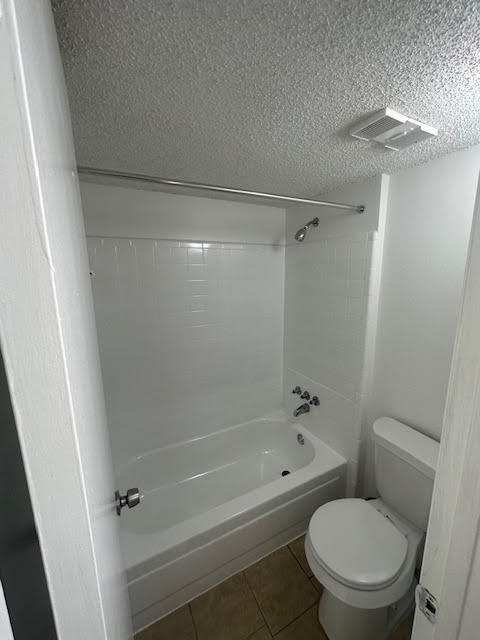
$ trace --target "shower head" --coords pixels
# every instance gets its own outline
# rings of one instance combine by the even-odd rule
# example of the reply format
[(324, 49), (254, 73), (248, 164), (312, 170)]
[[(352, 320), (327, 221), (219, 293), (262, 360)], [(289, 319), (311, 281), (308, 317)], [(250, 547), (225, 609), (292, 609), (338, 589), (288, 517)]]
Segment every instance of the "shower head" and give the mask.
[(308, 228), (305, 226), (296, 232), (295, 237), (296, 240), (300, 242), (301, 242), (304, 240)]
[(311, 226), (318, 226), (319, 222), (319, 218), (317, 217), (307, 222), (305, 226), (298, 230), (295, 234), (295, 240), (296, 240), (302, 243), (305, 238), (306, 234), (308, 230)]

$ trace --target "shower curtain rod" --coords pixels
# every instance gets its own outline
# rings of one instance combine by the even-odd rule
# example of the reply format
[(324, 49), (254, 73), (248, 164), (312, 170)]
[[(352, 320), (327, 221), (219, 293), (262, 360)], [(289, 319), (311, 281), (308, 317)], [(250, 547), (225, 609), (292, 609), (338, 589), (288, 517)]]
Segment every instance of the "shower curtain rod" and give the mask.
[(359, 214), (365, 211), (365, 205), (354, 205), (283, 195), (232, 188), (215, 185), (184, 181), (133, 173), (101, 169), (91, 167), (79, 166), (77, 169), (79, 174), (97, 176), (112, 177), (135, 181), (139, 181), (162, 185), (170, 186), (229, 194), (252, 197), (289, 203), (302, 204), (327, 207), (355, 212)]

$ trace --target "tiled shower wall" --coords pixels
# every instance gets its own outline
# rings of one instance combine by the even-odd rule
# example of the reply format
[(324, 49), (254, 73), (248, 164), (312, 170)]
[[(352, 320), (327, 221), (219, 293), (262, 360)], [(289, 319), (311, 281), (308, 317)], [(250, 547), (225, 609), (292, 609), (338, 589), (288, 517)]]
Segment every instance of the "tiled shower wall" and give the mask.
[(319, 227), (310, 230), (306, 240), (302, 244), (290, 241), (296, 229), (308, 220), (308, 212), (299, 208), (287, 211), (286, 283), (285, 291), (285, 404), (290, 414), (302, 400), (290, 392), (297, 384), (320, 397), (320, 406), (311, 408), (310, 414), (301, 416), (300, 421), (348, 460), (348, 494), (355, 493), (361, 441), (363, 415), (368, 402), (373, 364), (374, 347), (388, 187), (388, 177), (381, 176), (355, 185), (350, 185), (327, 196), (329, 200), (367, 205), (367, 212), (361, 216), (336, 214), (320, 218)]
[(304, 244), (291, 244), (287, 248), (286, 294), (288, 302), (285, 313), (287, 330), (286, 353), (289, 368), (307, 373), (311, 379), (316, 380), (348, 400), (353, 400), (359, 388), (363, 364), (363, 354), (372, 240), (368, 238), (368, 233), (324, 238)]
[(300, 420), (349, 461), (350, 471), (349, 478), (352, 494), (358, 466), (361, 428), (361, 411), (360, 398), (364, 363), (370, 266), (374, 239), (366, 233), (319, 239), (303, 246), (291, 245), (287, 247), (286, 260), (286, 369), (286, 406), (292, 409), (302, 401), (290, 392), (296, 384), (320, 397), (320, 406), (314, 408)]
[(284, 246), (271, 243), (204, 242), (201, 238), (189, 241), (148, 238), (108, 238), (88, 235), (88, 245), (102, 368), (114, 457), (117, 464), (129, 457), (170, 443), (200, 436), (225, 427), (243, 422), (280, 408), (282, 399), (284, 280)]
[(388, 178), (383, 176), (350, 186), (328, 196), (333, 200), (367, 204), (367, 213), (360, 216), (322, 210), (319, 228), (311, 230), (303, 244), (293, 241), (294, 231), (319, 212), (304, 207), (288, 210), (286, 218), (287, 244), (285, 248), (285, 213), (274, 208), (96, 185), (82, 185), (100, 350), (114, 457), (117, 463), (130, 456), (252, 419), (282, 407), (282, 379), (285, 405), (290, 416), (300, 400), (290, 392), (297, 383), (320, 396), (321, 403), (300, 421), (349, 460), (350, 493), (354, 489), (373, 348), (381, 261)]

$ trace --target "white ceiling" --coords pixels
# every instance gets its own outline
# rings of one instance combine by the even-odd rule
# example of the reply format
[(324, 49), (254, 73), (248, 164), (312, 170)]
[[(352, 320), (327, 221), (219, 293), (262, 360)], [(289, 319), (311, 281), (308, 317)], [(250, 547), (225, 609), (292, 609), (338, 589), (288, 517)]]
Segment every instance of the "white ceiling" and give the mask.
[[(392, 172), (480, 142), (480, 2), (474, 0), (54, 0), (53, 5), (69, 93), (78, 164), (306, 196), (383, 171)], [(440, 128), (438, 138), (399, 152), (386, 151), (348, 137), (344, 131), (360, 117), (386, 105)]]

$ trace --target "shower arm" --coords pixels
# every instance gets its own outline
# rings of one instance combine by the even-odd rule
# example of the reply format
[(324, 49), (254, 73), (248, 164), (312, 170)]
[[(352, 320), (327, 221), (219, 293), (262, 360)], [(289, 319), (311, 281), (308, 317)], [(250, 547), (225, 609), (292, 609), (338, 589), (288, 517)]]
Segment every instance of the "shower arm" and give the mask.
[(261, 192), (226, 187), (215, 185), (177, 180), (140, 174), (95, 168), (82, 166), (77, 166), (78, 174), (102, 177), (109, 177), (133, 181), (137, 181), (166, 186), (171, 186), (188, 189), (216, 192), (220, 193), (251, 197), (259, 199), (271, 200), (293, 204), (301, 204), (325, 207), (353, 212), (359, 214), (365, 212), (365, 205), (354, 205), (327, 201)]
[(320, 218), (316, 217), (314, 218), (305, 224), (303, 228), (306, 230), (313, 226), (315, 227), (319, 225), (319, 219)]

